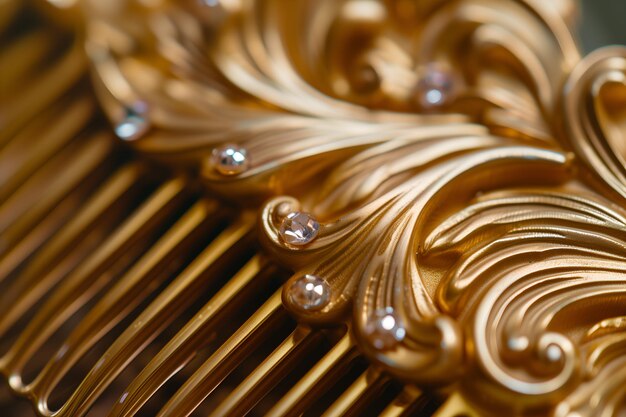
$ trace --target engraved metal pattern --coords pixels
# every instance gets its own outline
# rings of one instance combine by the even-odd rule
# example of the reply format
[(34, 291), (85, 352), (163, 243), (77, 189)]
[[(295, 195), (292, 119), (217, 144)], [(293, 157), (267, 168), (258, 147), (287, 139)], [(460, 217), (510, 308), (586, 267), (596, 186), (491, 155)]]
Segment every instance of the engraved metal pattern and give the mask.
[[(371, 364), (327, 409), (327, 415), (347, 415), (363, 409), (363, 399), (384, 391), (394, 378), (405, 385), (384, 413), (408, 414), (423, 395), (419, 389), (452, 394), (438, 413), (448, 416), (458, 412), (503, 415), (522, 413), (617, 416), (626, 411), (626, 261), (626, 155), (623, 144), (626, 134), (626, 48), (610, 47), (581, 58), (574, 36), (576, 9), (572, 1), (546, 2), (532, 0), (234, 1), (84, 1), (86, 44), (98, 100), (116, 127), (138, 108), (147, 127), (128, 143), (142, 158), (124, 164), (107, 177), (89, 176), (100, 188), (84, 190), (85, 206), (37, 255), (10, 285), (0, 333), (7, 331), (38, 299), (44, 302), (0, 360), (0, 367), (14, 391), (32, 399), (41, 415), (83, 416), (149, 340), (211, 286), (211, 278), (239, 272), (178, 330), (125, 388), (110, 415), (127, 416), (139, 411), (171, 376), (188, 363), (230, 302), (256, 280), (280, 270), (261, 254), (241, 266), (251, 249), (256, 223), (264, 250), (294, 275), (201, 363), (159, 410), (161, 416), (187, 416), (203, 402), (279, 322), (287, 320), (285, 307), (298, 321), (277, 347), (212, 410), (210, 415), (241, 415), (253, 409), (278, 382), (280, 374), (311, 354), (323, 338), (332, 339), (332, 348), (268, 411), (269, 415), (298, 415), (311, 400), (316, 386), (363, 352)], [(48, 229), (32, 226), (53, 206), (112, 153), (114, 140), (97, 135), (76, 143), (75, 168), (46, 193), (42, 202), (24, 216), (15, 215), (44, 184), (45, 173), (64, 163), (63, 154), (0, 206), (0, 236), (9, 246), (33, 240)], [(144, 201), (128, 205), (126, 219), (92, 252), (85, 248), (69, 271), (45, 272), (47, 261), (69, 251), (96, 221), (105, 229), (110, 223), (98, 209), (113, 202), (140, 180), (147, 182)], [(131, 301), (151, 300), (114, 341), (57, 412), (49, 409), (49, 396), (61, 378), (110, 327), (124, 318)], [(57, 328), (101, 289), (105, 290), (31, 384), (22, 381), (25, 366)], [(280, 235), (285, 216), (299, 211), (311, 213), (319, 223), (315, 237), (302, 246), (289, 245)], [(232, 142), (246, 150), (246, 169), (236, 175), (222, 175), (210, 165), (215, 148)], [(182, 256), (179, 241), (193, 247), (200, 230), (215, 236), (202, 251), (171, 278), (151, 279), (167, 260)], [(304, 309), (289, 292), (303, 276), (318, 277), (324, 284), (324, 301), (318, 308)], [(212, 194), (260, 212), (233, 214), (221, 204), (198, 196), (186, 173), (197, 176)], [(185, 173), (171, 178), (143, 178), (155, 161)], [(141, 290), (148, 283), (167, 286), (150, 299)], [(7, 255), (0, 265), (7, 278), (18, 269)], [(431, 70), (450, 78), (441, 83), (425, 83)], [(17, 110), (8, 131), (24, 125)], [(435, 88), (437, 96), (429, 101), (423, 97)], [(343, 324), (350, 330), (346, 336), (336, 327)], [(9, 183), (0, 193), (18, 188)], [(126, 253), (128, 269), (119, 255)]]

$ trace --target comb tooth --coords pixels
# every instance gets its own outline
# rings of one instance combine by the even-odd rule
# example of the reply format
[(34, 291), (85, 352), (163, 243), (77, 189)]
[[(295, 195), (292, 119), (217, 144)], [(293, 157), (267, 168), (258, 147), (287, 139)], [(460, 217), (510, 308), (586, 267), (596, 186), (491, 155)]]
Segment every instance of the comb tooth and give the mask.
[(224, 286), (168, 343), (150, 362), (133, 381), (126, 391), (122, 396), (121, 402), (116, 403), (110, 415), (129, 417), (136, 414), (141, 406), (179, 369), (186, 364), (188, 360), (203, 343), (203, 339), (219, 324), (217, 318), (229, 313), (239, 305), (234, 302), (253, 281), (263, 281), (261, 275), (269, 275), (275, 273), (275, 268), (268, 264), (267, 260), (257, 254), (231, 279)]
[(20, 94), (10, 99), (10, 106), (6, 103), (1, 103), (0, 108), (5, 114), (6, 123), (0, 131), (0, 148), (27, 122), (57, 100), (84, 75), (86, 67), (85, 57), (78, 39), (61, 59), (46, 68), (46, 72), (36, 77), (27, 85), (22, 84), (23, 88), (20, 90)]
[(381, 413), (379, 417), (397, 417), (415, 415), (426, 415), (423, 409), (427, 406), (428, 402), (422, 391), (413, 386), (406, 385), (403, 390)]
[[(53, 124), (53, 128), (48, 128), (49, 117), (41, 121), (43, 125), (37, 125), (32, 133), (35, 137), (42, 138), (34, 143), (23, 138), (9, 144), (0, 154), (0, 202), (4, 200), (53, 153), (60, 147), (72, 139), (80, 128), (87, 122), (93, 111), (93, 101), (83, 97), (68, 108), (67, 112), (74, 120), (65, 119), (61, 120), (59, 125)], [(32, 254), (40, 245), (50, 237), (67, 218), (71, 218), (72, 214), (76, 209), (76, 201), (71, 198), (66, 198), (54, 209), (49, 212), (39, 224), (14, 246), (10, 247), (8, 252), (0, 262), (0, 281), (4, 280), (9, 272), (14, 270), (24, 259)]]
[(26, 233), (65, 197), (78, 186), (104, 162), (108, 156), (111, 149), (111, 142), (109, 137), (102, 135), (96, 135), (84, 143), (79, 144), (79, 149), (72, 148), (55, 158), (51, 163), (47, 164), (32, 177), (8, 200), (0, 206), (0, 239), (5, 248), (10, 247), (23, 238)]
[[(56, 207), (22, 239), (13, 246), (10, 246), (3, 256), (0, 256), (0, 283), (6, 280), (10, 277), (22, 266), (27, 267), (27, 259), (31, 256), (60, 230), (62, 226), (73, 214), (76, 209), (76, 202), (72, 199), (65, 199)], [(0, 302), (0, 311), (8, 309), (8, 307), (13, 305), (15, 298), (9, 296), (10, 289), (6, 291), (0, 291), (0, 299), (4, 299), (9, 300), (5, 303)], [(23, 279), (19, 279), (10, 283), (13, 285), (23, 285)], [(0, 323), (7, 320), (5, 316), (0, 315)], [(2, 327), (0, 324), (0, 336), (3, 332)]]
[(281, 297), (281, 291), (278, 290), (223, 344), (213, 353), (168, 401), (158, 414), (159, 417), (178, 417), (187, 416), (200, 405), (205, 398), (231, 373), (244, 358), (252, 352), (260, 341), (267, 337), (277, 322), (285, 316), (285, 312), (282, 308)]
[(385, 386), (389, 382), (389, 378), (385, 376), (376, 369), (370, 367), (358, 377), (354, 383), (324, 412), (323, 417), (334, 417), (357, 416), (363, 415), (363, 409), (367, 404), (370, 398), (380, 392)]
[(43, 405), (39, 407), (47, 407), (48, 396), (56, 384), (77, 361), (85, 353), (102, 337), (144, 299), (148, 295), (150, 287), (158, 285), (168, 277), (161, 273), (174, 260), (180, 257), (182, 252), (190, 250), (190, 246), (196, 243), (198, 233), (206, 232), (206, 226), (202, 227), (209, 217), (216, 221), (217, 202), (202, 199), (191, 207), (185, 215), (145, 254), (89, 312), (66, 340), (62, 347), (27, 389)]
[[(90, 198), (76, 215), (44, 245), (40, 252), (35, 255), (20, 274), (19, 279), (0, 296), (0, 336), (47, 291), (58, 281), (62, 275), (57, 273), (57, 268), (49, 269), (66, 253), (79, 251), (76, 246), (81, 239), (94, 228), (95, 224), (108, 214), (109, 210), (131, 191), (142, 176), (143, 168), (140, 164), (131, 164), (120, 169)], [(27, 250), (20, 251), (23, 241), (0, 262), (0, 281), (4, 280), (13, 272), (17, 262), (30, 254)], [(39, 225), (33, 232), (40, 234), (37, 230), (43, 225)]]
[(346, 334), (338, 341), (336, 345), (303, 376), (267, 413), (267, 417), (292, 416), (297, 416), (304, 412), (308, 406), (327, 391), (331, 386), (332, 382), (338, 378), (346, 372), (349, 365), (358, 354), (349, 334)]
[(67, 277), (49, 297), (5, 355), (0, 360), (0, 368), (9, 376), (11, 388), (20, 393), (24, 389), (19, 372), (28, 360), (71, 314), (87, 302), (110, 277), (105, 272), (119, 257), (130, 251), (158, 226), (169, 214), (179, 206), (185, 191), (185, 184), (182, 178), (167, 181), (153, 196), (71, 275)]
[[(75, 417), (85, 415), (93, 403), (103, 391), (134, 357), (151, 341), (206, 288), (211, 280), (206, 277), (207, 272), (213, 272), (213, 278), (220, 276), (213, 268), (220, 270), (230, 262), (235, 262), (249, 246), (251, 240), (254, 220), (250, 215), (244, 215), (226, 229), (157, 297), (111, 346), (56, 415)], [(46, 410), (39, 409), (40, 413), (46, 414)]]
[(12, 192), (49, 158), (77, 136), (80, 131), (88, 124), (95, 111), (95, 104), (92, 98), (85, 96), (74, 97), (71, 101), (63, 100), (51, 110), (39, 116), (4, 147), (0, 153), (0, 201), (4, 201)]
[(246, 377), (244, 381), (231, 392), (210, 415), (210, 417), (240, 416), (248, 413), (256, 403), (262, 399), (280, 380), (288, 372), (309, 353), (321, 336), (321, 332), (312, 332), (309, 328), (298, 327), (250, 374)]
[(0, 54), (0, 72), (3, 76), (0, 79), (0, 91), (3, 95), (0, 99), (5, 99), (14, 87), (23, 85), (25, 76), (33, 71), (36, 66), (40, 65), (53, 47), (56, 38), (44, 28), (27, 34), (5, 46)]

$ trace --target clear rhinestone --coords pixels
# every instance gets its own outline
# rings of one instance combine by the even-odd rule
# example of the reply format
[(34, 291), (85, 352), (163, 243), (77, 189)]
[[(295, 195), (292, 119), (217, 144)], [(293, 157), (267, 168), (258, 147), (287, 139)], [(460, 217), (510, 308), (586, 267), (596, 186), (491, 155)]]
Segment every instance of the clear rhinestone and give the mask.
[(424, 109), (432, 109), (449, 103), (454, 97), (456, 93), (457, 85), (454, 75), (448, 70), (437, 65), (430, 65), (424, 70), (422, 75), (417, 84), (416, 91), (416, 99), (419, 105)]
[(530, 342), (528, 338), (524, 336), (516, 336), (508, 338), (507, 342), (507, 346), (511, 351), (518, 352), (522, 352), (529, 348)]
[(123, 120), (115, 126), (114, 131), (119, 138), (126, 141), (131, 141), (136, 139), (143, 135), (148, 130), (149, 124), (145, 117), (140, 113), (132, 109), (127, 109)]
[(546, 357), (548, 361), (553, 362), (558, 362), (562, 359), (563, 355), (563, 353), (561, 349), (558, 345), (554, 344), (550, 344), (546, 349)]
[(218, 148), (214, 149), (211, 158), (213, 167), (222, 175), (237, 175), (247, 170), (249, 164), (249, 160), (246, 149), (234, 144), (226, 144)]
[(323, 279), (317, 276), (308, 274), (300, 277), (294, 281), (289, 288), (289, 292), (288, 293), (291, 301), (294, 305), (298, 306), (304, 310), (318, 310), (324, 308), (330, 300), (330, 288), (327, 282)]
[(370, 337), (373, 344), (376, 349), (383, 350), (392, 348), (399, 342), (403, 340), (406, 334), (406, 330), (401, 325), (397, 316), (394, 312), (393, 308), (387, 307), (388, 308), (378, 310), (374, 313), (374, 317), (370, 320), (366, 326), (366, 334)]
[(285, 217), (282, 222), (280, 228), (280, 236), (285, 242), (291, 245), (305, 245), (311, 242), (317, 236), (319, 229), (319, 224), (310, 214), (302, 212), (292, 212)]

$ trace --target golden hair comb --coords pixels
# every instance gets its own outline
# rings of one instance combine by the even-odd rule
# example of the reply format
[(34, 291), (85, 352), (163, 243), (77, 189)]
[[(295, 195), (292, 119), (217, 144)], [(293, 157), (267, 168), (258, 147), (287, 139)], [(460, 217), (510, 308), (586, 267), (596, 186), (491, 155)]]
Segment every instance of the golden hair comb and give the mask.
[(583, 57), (574, 34), (579, 13), (575, 1), (499, 0), (0, 0), (0, 371), (9, 386), (0, 391), (1, 415), (60, 417), (101, 416), (437, 416), (622, 416), (626, 407), (626, 47), (606, 47)]

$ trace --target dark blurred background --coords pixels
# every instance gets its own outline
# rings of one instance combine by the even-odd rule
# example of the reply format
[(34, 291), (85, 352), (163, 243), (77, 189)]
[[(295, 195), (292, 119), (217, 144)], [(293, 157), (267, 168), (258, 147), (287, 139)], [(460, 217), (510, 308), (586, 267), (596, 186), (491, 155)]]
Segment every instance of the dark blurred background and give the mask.
[[(580, 33), (581, 41), (585, 51), (588, 52), (599, 47), (606, 45), (615, 44), (626, 45), (626, 0), (582, 0), (582, 9), (580, 19), (582, 23)], [(543, 0), (546, 1), (556, 1), (554, 0)]]

